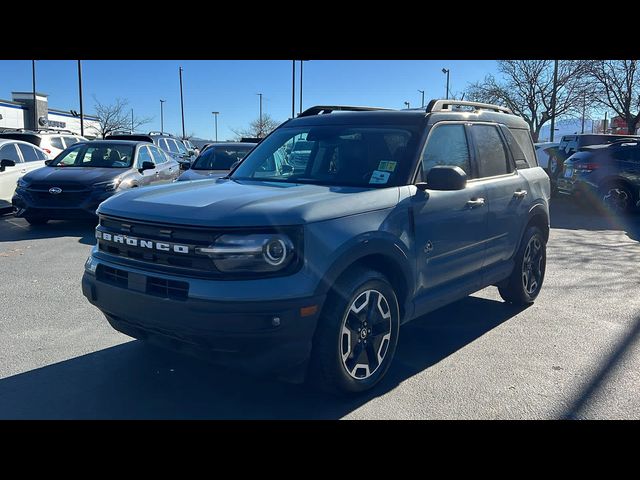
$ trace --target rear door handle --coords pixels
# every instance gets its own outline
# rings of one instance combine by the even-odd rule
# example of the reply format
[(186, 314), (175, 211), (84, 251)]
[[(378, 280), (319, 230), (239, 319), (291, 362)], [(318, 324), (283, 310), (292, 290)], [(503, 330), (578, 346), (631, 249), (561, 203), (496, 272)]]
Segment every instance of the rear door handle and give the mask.
[(466, 202), (466, 205), (470, 207), (470, 208), (474, 208), (484, 206), (485, 202), (485, 198), (475, 198)]
[(516, 191), (515, 191), (513, 196), (517, 198), (524, 198), (527, 194), (528, 193), (527, 190), (521, 190), (523, 189)]

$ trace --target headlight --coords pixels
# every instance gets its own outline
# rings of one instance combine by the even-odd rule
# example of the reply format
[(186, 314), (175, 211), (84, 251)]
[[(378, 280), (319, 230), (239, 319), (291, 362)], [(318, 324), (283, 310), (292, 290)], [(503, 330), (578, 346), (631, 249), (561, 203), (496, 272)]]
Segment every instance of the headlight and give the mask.
[(110, 181), (97, 183), (92, 185), (93, 188), (98, 189), (103, 189), (106, 191), (115, 191), (118, 187), (120, 185), (121, 181), (119, 178), (118, 180), (114, 180)]
[(17, 187), (20, 188), (26, 188), (29, 186), (29, 182), (25, 181), (21, 176), (17, 181)]
[(296, 260), (299, 253), (288, 235), (277, 233), (270, 234), (266, 233), (245, 235), (229, 234), (220, 235), (211, 246), (204, 248), (197, 248), (196, 252), (208, 255), (212, 260), (219, 271), (232, 273), (243, 272), (269, 273), (283, 270), (292, 265)]

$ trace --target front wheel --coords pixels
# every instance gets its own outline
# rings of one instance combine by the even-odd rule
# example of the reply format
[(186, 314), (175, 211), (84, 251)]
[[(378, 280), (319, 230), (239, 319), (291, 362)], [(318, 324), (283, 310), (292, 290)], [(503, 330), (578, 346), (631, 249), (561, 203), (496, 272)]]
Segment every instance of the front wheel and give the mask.
[(515, 259), (515, 265), (512, 274), (503, 284), (498, 287), (500, 295), (505, 301), (516, 305), (527, 305), (533, 303), (541, 290), (546, 268), (546, 243), (542, 231), (537, 227), (531, 226), (526, 231)]
[(632, 191), (627, 186), (620, 184), (611, 184), (601, 188), (601, 201), (605, 208), (615, 214), (628, 214), (634, 209), (634, 196)]
[(394, 289), (383, 275), (376, 271), (363, 269), (355, 269), (337, 282), (332, 292), (328, 297), (316, 332), (310, 366), (310, 380), (319, 388), (340, 393), (356, 393), (370, 389), (380, 381), (387, 371), (392, 361), (397, 344), (400, 324), (398, 301)]

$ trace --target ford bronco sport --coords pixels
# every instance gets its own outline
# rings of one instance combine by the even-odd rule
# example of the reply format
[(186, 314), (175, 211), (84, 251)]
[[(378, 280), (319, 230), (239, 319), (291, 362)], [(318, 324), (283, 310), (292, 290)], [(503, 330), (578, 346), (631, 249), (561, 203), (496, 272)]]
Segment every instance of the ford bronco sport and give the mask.
[[(401, 325), (490, 285), (497, 285), (504, 301), (528, 305), (538, 296), (544, 279), (549, 222), (550, 179), (537, 162), (526, 122), (504, 107), (470, 102), (434, 99), (426, 109), (396, 111), (366, 107), (316, 106), (283, 123), (248, 154), (228, 176), (219, 179), (182, 182), (121, 193), (100, 204), (97, 242), (86, 262), (82, 284), (83, 294), (102, 311), (113, 328), (139, 339), (147, 339), (166, 346), (211, 352), (214, 359), (239, 367), (291, 377), (293, 368), (317, 385), (339, 392), (361, 392), (374, 386), (386, 373), (394, 356)], [(309, 154), (289, 160), (297, 142), (303, 142)]]

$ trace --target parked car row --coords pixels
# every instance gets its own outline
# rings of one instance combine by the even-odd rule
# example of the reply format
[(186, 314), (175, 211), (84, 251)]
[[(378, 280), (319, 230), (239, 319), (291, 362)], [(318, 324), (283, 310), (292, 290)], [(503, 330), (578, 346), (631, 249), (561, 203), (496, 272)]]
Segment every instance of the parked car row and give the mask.
[(536, 145), (537, 160), (544, 166), (550, 178), (553, 192), (585, 200), (592, 205), (601, 206), (616, 214), (627, 214), (640, 207), (640, 136), (631, 135), (579, 134), (563, 136), (558, 144), (545, 143)]

